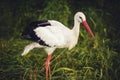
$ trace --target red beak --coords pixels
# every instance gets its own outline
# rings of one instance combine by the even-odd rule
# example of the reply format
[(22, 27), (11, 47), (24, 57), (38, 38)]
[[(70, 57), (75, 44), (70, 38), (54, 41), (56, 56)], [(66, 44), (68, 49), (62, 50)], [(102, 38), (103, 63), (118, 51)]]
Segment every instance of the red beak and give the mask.
[(94, 39), (95, 39), (94, 35), (89, 26), (87, 22), (85, 21), (82, 22), (83, 25), (92, 37)]

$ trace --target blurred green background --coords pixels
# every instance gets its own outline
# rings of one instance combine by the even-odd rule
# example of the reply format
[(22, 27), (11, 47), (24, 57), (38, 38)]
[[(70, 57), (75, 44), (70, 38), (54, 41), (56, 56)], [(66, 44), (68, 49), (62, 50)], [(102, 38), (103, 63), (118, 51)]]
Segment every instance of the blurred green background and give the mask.
[(81, 28), (79, 41), (75, 48), (73, 48), (70, 52), (66, 49), (57, 49), (54, 53), (51, 62), (51, 70), (50, 79), (53, 80), (119, 80), (120, 78), (120, 23), (120, 0), (66, 0), (0, 0), (0, 80), (45, 80), (45, 63), (44, 63), (47, 56), (43, 50), (41, 49), (36, 49), (31, 51), (27, 56), (21, 58), (21, 54), (25, 46), (31, 42), (29, 41), (23, 40), (20, 38), (22, 32), (29, 23), (33, 21), (51, 19), (57, 20), (61, 22), (70, 28), (74, 27), (73, 26), (73, 18), (75, 13), (79, 11), (80, 11), (84, 12), (87, 18), (87, 22), (88, 22), (94, 34), (95, 34), (96, 39), (94, 42), (91, 38), (87, 33), (85, 29), (82, 26)]

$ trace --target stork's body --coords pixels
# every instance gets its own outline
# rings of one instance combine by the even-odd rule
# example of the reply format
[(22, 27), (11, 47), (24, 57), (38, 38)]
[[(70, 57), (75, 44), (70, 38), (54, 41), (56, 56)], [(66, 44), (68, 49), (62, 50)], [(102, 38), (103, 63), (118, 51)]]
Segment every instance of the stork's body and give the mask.
[(61, 23), (57, 21), (53, 20), (49, 20), (43, 21), (32, 22), (29, 26), (29, 27), (26, 28), (22, 35), (23, 38), (26, 39), (33, 41), (32, 43), (26, 46), (23, 53), (22, 52), (22, 56), (27, 54), (28, 52), (34, 48), (44, 48), (48, 55), (48, 57), (46, 61), (46, 79), (49, 79), (47, 78), (48, 76), (48, 72), (50, 72), (50, 68), (49, 64), (50, 64), (51, 55), (57, 47), (58, 48), (68, 48), (69, 50), (71, 49), (77, 44), (78, 40), (79, 33), (80, 27), (80, 23), (82, 23), (86, 28), (92, 37), (94, 38), (94, 36), (88, 25), (86, 21), (85, 15), (81, 12), (77, 12), (74, 17), (74, 25), (73, 29), (70, 29), (66, 27)]

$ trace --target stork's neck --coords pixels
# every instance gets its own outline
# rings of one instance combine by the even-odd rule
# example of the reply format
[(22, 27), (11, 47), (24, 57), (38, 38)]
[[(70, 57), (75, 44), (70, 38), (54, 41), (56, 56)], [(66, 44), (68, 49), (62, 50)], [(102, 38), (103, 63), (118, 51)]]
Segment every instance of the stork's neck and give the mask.
[(76, 37), (78, 38), (80, 29), (80, 22), (79, 22), (76, 20), (74, 20), (74, 26), (72, 30)]

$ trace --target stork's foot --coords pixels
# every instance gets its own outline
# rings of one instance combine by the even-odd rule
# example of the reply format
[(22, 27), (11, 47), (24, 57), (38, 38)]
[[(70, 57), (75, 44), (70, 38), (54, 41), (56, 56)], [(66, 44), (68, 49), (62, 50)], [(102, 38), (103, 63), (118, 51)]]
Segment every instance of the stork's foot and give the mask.
[(48, 74), (50, 74), (50, 64), (51, 54), (49, 54), (46, 60), (46, 80), (48, 80), (48, 76), (49, 78)]

